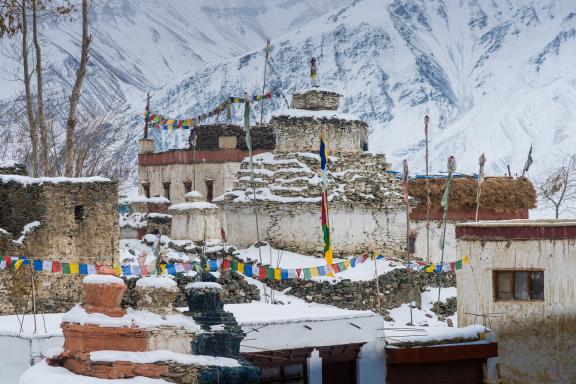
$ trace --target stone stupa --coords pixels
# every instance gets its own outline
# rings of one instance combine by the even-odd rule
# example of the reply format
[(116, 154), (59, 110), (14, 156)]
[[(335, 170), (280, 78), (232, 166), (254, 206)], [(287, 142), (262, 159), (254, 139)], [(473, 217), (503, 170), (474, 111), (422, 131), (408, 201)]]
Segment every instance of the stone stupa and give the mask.
[(347, 255), (386, 249), (401, 252), (405, 242), (406, 221), (401, 184), (390, 170), (390, 165), (383, 154), (368, 153), (368, 125), (356, 117), (338, 112), (341, 95), (328, 90), (313, 88), (306, 91), (293, 93), (291, 108), (272, 115), (269, 125), (277, 138), (275, 152), (254, 156), (254, 168), (257, 202), (254, 201), (249, 160), (245, 159), (236, 175), (237, 180), (233, 189), (214, 200), (225, 212), (229, 242), (244, 248), (256, 241), (254, 207), (258, 213), (260, 238), (275, 247), (313, 255), (321, 255), (323, 247), (320, 218), (321, 210), (321, 174), (319, 153), (321, 130), (325, 132), (326, 144), (329, 152), (328, 171), (329, 218), (335, 255)]

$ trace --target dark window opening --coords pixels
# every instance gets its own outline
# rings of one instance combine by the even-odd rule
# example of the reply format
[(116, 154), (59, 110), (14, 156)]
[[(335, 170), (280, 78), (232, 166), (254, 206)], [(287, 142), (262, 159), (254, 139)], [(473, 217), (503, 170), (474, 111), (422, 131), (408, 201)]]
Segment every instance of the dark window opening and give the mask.
[(415, 252), (415, 250), (416, 236), (412, 234), (408, 237), (408, 253), (410, 254), (414, 254)]
[(74, 208), (74, 212), (75, 220), (76, 222), (80, 222), (83, 221), (84, 217), (84, 206), (82, 205), (76, 205)]
[(261, 368), (260, 373), (260, 383), (265, 384), (304, 384), (307, 382), (306, 377), (306, 368), (305, 364), (302, 363), (298, 364), (294, 364), (281, 366)]
[(207, 193), (206, 194), (206, 198), (208, 202), (211, 202), (213, 199), (213, 182), (215, 182), (211, 179), (205, 181)]
[(184, 181), (185, 194), (186, 193), (191, 192), (192, 188), (192, 182), (190, 181)]
[(148, 198), (150, 198), (150, 184), (146, 182), (147, 183), (142, 183), (142, 187), (144, 192), (144, 195)]
[(495, 300), (507, 300), (530, 301), (544, 301), (544, 271), (534, 271), (520, 270), (518, 271), (493, 271), (494, 296)]
[(164, 196), (165, 197), (169, 200), (170, 200), (170, 187), (171, 183), (169, 182), (163, 182)]
[(363, 142), (361, 147), (363, 151), (368, 151), (368, 144), (367, 142)]

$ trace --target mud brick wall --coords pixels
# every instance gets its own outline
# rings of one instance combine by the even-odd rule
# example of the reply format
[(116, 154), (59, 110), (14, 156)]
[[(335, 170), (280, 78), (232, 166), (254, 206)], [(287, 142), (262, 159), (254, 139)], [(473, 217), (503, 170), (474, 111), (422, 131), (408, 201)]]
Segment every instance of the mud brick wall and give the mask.
[[(219, 136), (236, 136), (236, 148), (246, 150), (247, 148), (245, 137), (245, 131), (241, 126), (234, 125), (215, 124), (217, 125), (205, 125), (196, 127), (197, 137), (196, 150), (219, 149)], [(251, 131), (252, 139), (252, 145), (253, 149), (268, 149), (273, 150), (275, 147), (275, 137), (272, 129), (268, 127), (260, 127), (254, 126)], [(189, 148), (192, 148), (191, 143)]]

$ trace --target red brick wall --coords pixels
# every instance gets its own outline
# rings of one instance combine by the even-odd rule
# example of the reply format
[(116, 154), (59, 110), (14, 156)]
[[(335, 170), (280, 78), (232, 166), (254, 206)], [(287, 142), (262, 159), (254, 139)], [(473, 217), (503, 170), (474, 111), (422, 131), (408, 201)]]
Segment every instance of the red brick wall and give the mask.
[(548, 239), (552, 240), (571, 239), (576, 239), (576, 224), (572, 223), (567, 225), (558, 225), (554, 226), (546, 225), (501, 226), (494, 225), (486, 226), (456, 226), (456, 238), (466, 240), (529, 240)]

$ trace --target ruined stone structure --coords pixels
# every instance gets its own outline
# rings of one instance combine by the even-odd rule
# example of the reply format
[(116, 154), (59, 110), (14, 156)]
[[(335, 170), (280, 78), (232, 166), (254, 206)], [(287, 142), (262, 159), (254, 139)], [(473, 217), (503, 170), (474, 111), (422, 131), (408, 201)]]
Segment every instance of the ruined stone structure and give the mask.
[[(233, 185), (233, 175), (240, 167), (240, 163), (248, 154), (245, 138), (245, 132), (240, 126), (217, 124), (196, 127), (196, 152), (191, 144), (189, 149), (168, 151), (154, 154), (154, 139), (141, 139), (138, 163), (139, 168), (140, 194), (149, 197), (157, 194), (165, 197), (175, 203), (184, 202), (184, 194), (194, 190), (200, 192), (209, 203), (215, 197), (222, 194)], [(267, 127), (252, 127), (253, 153), (261, 153), (275, 148), (275, 140), (272, 130)], [(195, 184), (194, 186), (194, 167), (196, 171)]]
[(367, 147), (367, 125), (354, 117), (335, 112), (339, 95), (324, 91), (312, 90), (295, 96), (294, 105), (305, 109), (290, 109), (284, 112), (274, 114), (269, 124), (274, 130), (276, 145), (275, 153), (265, 153), (254, 157), (256, 192), (256, 202), (254, 202), (248, 160), (244, 160), (237, 172), (233, 190), (216, 199), (216, 203), (224, 209), (226, 216), (227, 234), (231, 243), (244, 248), (256, 240), (254, 209), (258, 211), (260, 238), (279, 248), (310, 254), (321, 254), (323, 247), (320, 219), (321, 186), (319, 150), (320, 132), (324, 129), (330, 157), (328, 166), (329, 192), (329, 217), (332, 233), (334, 253), (348, 255), (373, 250), (380, 251), (384, 249), (401, 252), (405, 244), (406, 222), (401, 187), (391, 173), (384, 155), (376, 155), (364, 152)]
[(576, 291), (574, 287), (574, 277), (576, 273), (576, 222), (572, 220), (513, 220), (467, 223), (456, 225), (457, 251), (459, 255), (468, 255), (470, 264), (457, 271), (458, 295), (457, 301), (459, 326), (465, 326), (479, 322), (479, 315), (491, 315), (487, 323), (498, 338), (501, 374), (504, 382), (512, 384), (537, 383), (573, 383), (576, 372), (572, 359), (576, 351)]
[(120, 218), (119, 216), (120, 236), (121, 239), (142, 239), (144, 235), (158, 231), (163, 234), (170, 234), (172, 226), (172, 216), (168, 214), (168, 208), (171, 204), (170, 200), (159, 196), (148, 198), (140, 195), (136, 197), (120, 199), (119, 204)]
[[(32, 259), (73, 263), (83, 263), (112, 265), (117, 259), (119, 238), (117, 204), (117, 183), (98, 177), (77, 179), (71, 178), (35, 178), (13, 175), (0, 175), (0, 242), (0, 255), (23, 256)], [(37, 312), (58, 312), (68, 309), (80, 300), (81, 294), (80, 276), (55, 273), (37, 273), (34, 280)], [(0, 313), (22, 312), (31, 310), (31, 265), (24, 265), (17, 271), (1, 271), (3, 278), (0, 282)]]

